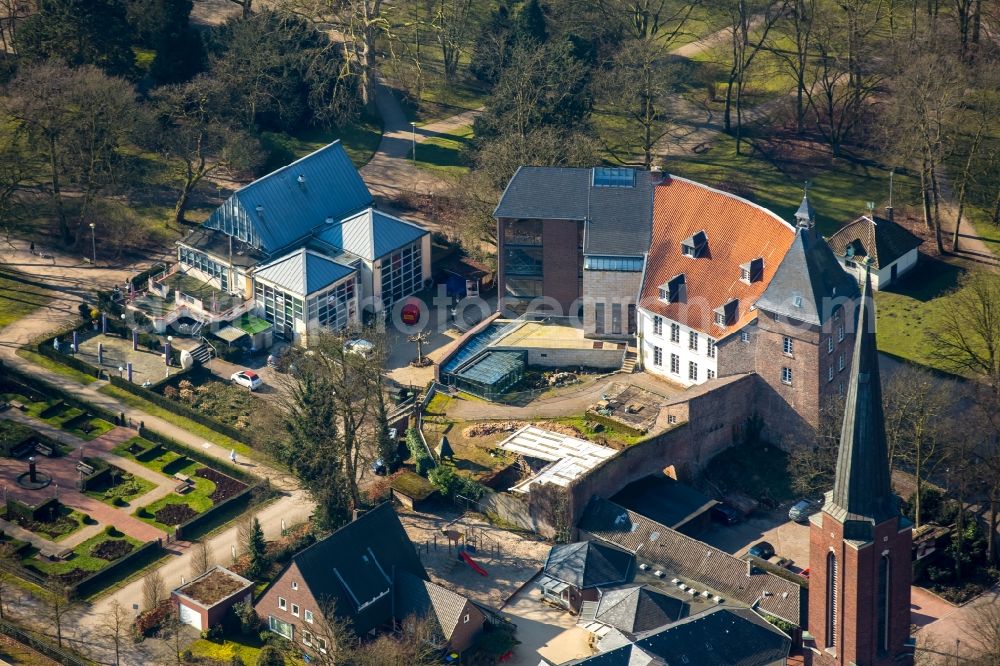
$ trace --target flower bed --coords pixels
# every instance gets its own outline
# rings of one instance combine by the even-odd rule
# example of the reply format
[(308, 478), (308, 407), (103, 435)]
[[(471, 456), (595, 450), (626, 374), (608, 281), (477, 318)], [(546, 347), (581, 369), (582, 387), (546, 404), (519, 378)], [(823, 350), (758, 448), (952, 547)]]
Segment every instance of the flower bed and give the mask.
[(195, 472), (196, 476), (210, 480), (215, 484), (215, 490), (211, 493), (210, 498), (215, 505), (240, 492), (245, 489), (247, 485), (211, 468), (203, 467)]
[(99, 543), (91, 549), (91, 555), (104, 560), (111, 561), (121, 558), (131, 552), (135, 547), (127, 541), (121, 540), (107, 540)]
[(152, 514), (156, 521), (164, 525), (175, 526), (188, 520), (199, 514), (186, 503), (174, 503), (167, 504)]
[(137, 540), (129, 536), (113, 537), (101, 532), (73, 548), (69, 557), (61, 561), (51, 561), (34, 556), (34, 549), (28, 552), (33, 556), (26, 557), (22, 562), (25, 567), (40, 574), (68, 585), (74, 584), (95, 572), (109, 566), (109, 561), (93, 553), (99, 548), (105, 549), (122, 548), (121, 546), (100, 546), (105, 542), (124, 542), (130, 546), (129, 552), (142, 544)]

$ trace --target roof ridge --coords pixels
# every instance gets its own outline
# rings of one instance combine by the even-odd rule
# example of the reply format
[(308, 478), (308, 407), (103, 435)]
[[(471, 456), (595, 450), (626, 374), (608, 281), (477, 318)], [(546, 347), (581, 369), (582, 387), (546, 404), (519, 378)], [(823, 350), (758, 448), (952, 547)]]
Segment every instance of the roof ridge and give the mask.
[(720, 194), (725, 196), (750, 205), (766, 213), (786, 225), (789, 229), (794, 231), (796, 227), (780, 216), (776, 213), (765, 207), (748, 199), (732, 193), (700, 183), (696, 181), (669, 173), (664, 173), (669, 180), (665, 179), (655, 184), (654, 187), (664, 186), (668, 184), (670, 180), (677, 180), (700, 188), (711, 192)]
[(276, 175), (285, 172), (301, 162), (338, 144), (341, 144), (341, 139), (335, 139), (334, 141), (311, 152), (254, 180), (233, 192), (234, 196), (257, 184), (263, 182)]

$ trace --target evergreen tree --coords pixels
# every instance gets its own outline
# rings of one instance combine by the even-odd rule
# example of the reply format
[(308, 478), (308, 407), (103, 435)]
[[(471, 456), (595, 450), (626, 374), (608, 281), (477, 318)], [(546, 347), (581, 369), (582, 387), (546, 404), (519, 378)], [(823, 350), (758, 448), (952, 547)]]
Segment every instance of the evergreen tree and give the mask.
[(521, 10), (518, 17), (518, 38), (522, 43), (531, 42), (539, 44), (545, 43), (548, 39), (545, 14), (539, 0), (529, 0)]
[(489, 20), (483, 23), (473, 48), (468, 71), (477, 79), (490, 86), (495, 85), (509, 61), (516, 39), (516, 34), (512, 27), (511, 13), (508, 4), (502, 1), (498, 7), (492, 11)]
[(190, 15), (193, 5), (192, 0), (127, 0), (127, 19), (134, 33), (138, 45), (155, 51), (155, 57), (150, 69), (151, 76), (159, 83), (169, 83), (187, 80), (205, 67), (205, 52), (201, 39), (190, 25)]
[(134, 54), (132, 50), (132, 31), (126, 19), (126, 9), (120, 0), (40, 0), (37, 12), (23, 21), (15, 34), (15, 42), (18, 54), (29, 61), (38, 62), (55, 59), (73, 67), (91, 63), (112, 75), (125, 76), (134, 72)]
[(265, 574), (269, 565), (269, 561), (266, 554), (266, 543), (264, 537), (263, 531), (258, 518), (254, 517), (247, 545), (250, 558), (250, 566), (248, 573), (251, 578), (258, 578)]

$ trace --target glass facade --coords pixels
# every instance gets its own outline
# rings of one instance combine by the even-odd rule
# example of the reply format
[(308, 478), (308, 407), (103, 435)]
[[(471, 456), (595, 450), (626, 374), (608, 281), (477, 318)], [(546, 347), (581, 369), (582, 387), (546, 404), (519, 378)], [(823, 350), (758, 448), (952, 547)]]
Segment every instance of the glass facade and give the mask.
[(229, 290), (229, 267), (213, 260), (205, 253), (185, 247), (181, 246), (178, 252), (179, 261), (184, 265), (200, 270), (212, 277), (220, 279), (221, 283), (221, 288), (224, 292)]
[(641, 272), (643, 268), (643, 258), (639, 257), (588, 256), (584, 257), (584, 269), (590, 270), (624, 272)]
[(257, 307), (263, 312), (263, 318), (275, 325), (275, 333), (289, 340), (294, 339), (295, 321), (303, 321), (303, 300), (279, 289), (257, 282), (255, 286), (255, 299)]
[(357, 310), (355, 297), (356, 291), (355, 279), (350, 279), (307, 299), (307, 320), (310, 326), (317, 322), (318, 326), (336, 330), (342, 329), (355, 319)]
[(387, 308), (392, 306), (396, 302), (419, 291), (422, 286), (422, 254), (420, 245), (417, 243), (396, 252), (382, 259), (381, 268), (381, 294), (383, 305)]

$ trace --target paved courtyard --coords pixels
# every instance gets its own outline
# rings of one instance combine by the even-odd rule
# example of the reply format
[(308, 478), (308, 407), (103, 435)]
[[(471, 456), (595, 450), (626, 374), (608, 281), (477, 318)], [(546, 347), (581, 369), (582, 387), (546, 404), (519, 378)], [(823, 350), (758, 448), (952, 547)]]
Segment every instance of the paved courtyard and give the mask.
[(748, 518), (735, 525), (729, 526), (713, 522), (698, 538), (722, 550), (738, 556), (743, 555), (750, 546), (760, 541), (767, 541), (774, 546), (777, 556), (788, 558), (793, 562), (792, 571), (799, 571), (809, 566), (809, 526), (792, 522), (787, 517), (788, 506), (784, 505), (773, 511), (756, 511)]
[(577, 617), (565, 611), (541, 602), (539, 589), (532, 583), (517, 593), (503, 609), (504, 614), (517, 625), (517, 638), (519, 642), (509, 663), (537, 666), (540, 657), (544, 657), (549, 663), (558, 664), (574, 659), (592, 655), (595, 651), (590, 645), (591, 633), (575, 625)]
[[(133, 383), (142, 384), (147, 381), (153, 383), (163, 380), (168, 374), (174, 374), (180, 370), (177, 366), (168, 368), (165, 364), (161, 351), (152, 351), (141, 344), (138, 350), (133, 350), (131, 338), (124, 338), (113, 335), (105, 335), (95, 331), (81, 334), (79, 338), (79, 351), (77, 355), (81, 360), (94, 366), (100, 366), (112, 376), (119, 376), (119, 368), (126, 368), (129, 361), (133, 364)], [(60, 349), (64, 352), (70, 351), (71, 336), (63, 336)], [(102, 343), (104, 348), (103, 364), (98, 362), (98, 347)]]
[[(400, 513), (400, 519), (414, 544), (431, 579), (474, 600), (495, 608), (501, 608), (524, 584), (541, 570), (550, 547), (545, 541), (494, 527), (482, 518), (473, 514), (434, 515), (414, 512)], [(447, 530), (477, 544), (476, 552), (469, 555), (488, 572), (486, 577), (477, 574), (463, 561), (458, 560), (457, 551), (442, 530)]]

